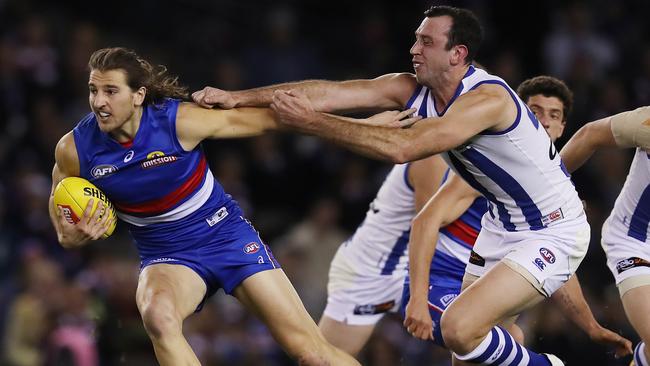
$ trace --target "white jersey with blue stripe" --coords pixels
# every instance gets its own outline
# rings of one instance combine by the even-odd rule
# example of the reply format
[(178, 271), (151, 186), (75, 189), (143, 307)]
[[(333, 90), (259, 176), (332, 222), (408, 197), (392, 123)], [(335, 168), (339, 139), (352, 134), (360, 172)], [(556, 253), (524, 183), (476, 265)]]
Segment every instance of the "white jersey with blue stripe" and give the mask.
[(458, 97), (484, 84), (494, 84), (504, 86), (517, 106), (517, 115), (510, 127), (503, 131), (497, 132), (485, 131), (471, 138), (464, 144), (443, 154), (446, 161), (459, 175), (488, 199), (490, 208), (483, 218), (508, 231), (518, 231), (537, 230), (568, 220), (578, 218), (584, 219), (584, 213), (582, 204), (558, 153), (544, 128), (525, 104), (503, 80), (471, 65), (446, 108), (440, 112), (436, 110), (434, 98), (429, 89), (420, 85), (411, 99), (413, 107), (418, 108), (418, 114), (427, 117), (441, 117)]
[(633, 238), (645, 243), (650, 243), (650, 153), (638, 148), (637, 149), (623, 188), (616, 201), (613, 209), (604, 226), (603, 239), (606, 240), (613, 235), (621, 239), (628, 238)]
[(407, 247), (409, 239), (411, 221), (415, 214), (414, 190), (408, 181), (408, 169), (410, 164), (396, 164), (389, 173), (370, 206), (363, 223), (359, 226), (353, 236), (344, 244), (349, 255), (354, 258), (358, 265), (365, 269), (364, 274), (389, 275), (405, 275), (408, 263), (408, 256)]

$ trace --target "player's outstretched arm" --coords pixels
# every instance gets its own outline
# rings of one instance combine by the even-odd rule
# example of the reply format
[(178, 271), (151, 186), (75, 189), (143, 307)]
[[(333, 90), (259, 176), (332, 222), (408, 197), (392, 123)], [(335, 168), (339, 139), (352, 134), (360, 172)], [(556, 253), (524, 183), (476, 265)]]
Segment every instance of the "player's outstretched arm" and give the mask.
[(272, 102), (274, 91), (279, 90), (296, 90), (306, 95), (312, 102), (316, 110), (324, 112), (344, 112), (364, 110), (374, 110), (401, 109), (414, 91), (416, 86), (414, 74), (402, 73), (384, 75), (374, 79), (342, 81), (312, 80), (280, 84), (259, 88), (240, 91), (227, 91), (211, 87), (207, 87), (192, 94), (193, 101), (204, 108), (217, 107), (227, 109), (238, 107), (268, 107)]
[(650, 107), (642, 107), (634, 110), (625, 112), (588, 123), (581, 128), (571, 138), (560, 152), (563, 161), (568, 171), (572, 172), (581, 167), (595, 151), (601, 148), (614, 147), (624, 148), (635, 147), (650, 149)]
[[(442, 118), (427, 118), (416, 123), (410, 128), (392, 128), (355, 124), (335, 116), (308, 110), (305, 105), (309, 104), (309, 98), (297, 91), (276, 91), (271, 107), (276, 113), (280, 122), (302, 132), (323, 137), (345, 146), (364, 155), (374, 158), (399, 163), (417, 160), (459, 146), (478, 133), (487, 129), (501, 130), (510, 126), (514, 121), (517, 113), (515, 104), (506, 90), (500, 86), (490, 85), (484, 85), (459, 97)], [(399, 122), (396, 127), (403, 126)]]
[(249, 137), (260, 135), (268, 131), (280, 128), (272, 111), (267, 108), (237, 108), (229, 110), (213, 109), (204, 109), (192, 103), (182, 103), (178, 109), (176, 120), (177, 135), (184, 149), (190, 151), (204, 139), (220, 139)]
[(610, 118), (603, 119), (588, 123), (578, 130), (570, 139), (561, 150), (560, 155), (564, 164), (569, 172), (572, 173), (584, 164), (595, 151), (604, 147), (617, 147), (611, 129)]
[(48, 205), (50, 218), (56, 231), (58, 240), (61, 245), (66, 248), (74, 248), (79, 247), (87, 243), (91, 240), (95, 240), (101, 238), (108, 229), (111, 224), (108, 219), (110, 215), (105, 215), (100, 218), (100, 214), (103, 210), (103, 202), (100, 201), (94, 215), (91, 215), (94, 200), (90, 200), (85, 208), (80, 220), (77, 224), (71, 224), (65, 219), (62, 209), (55, 207), (53, 198), (55, 189), (59, 182), (67, 177), (79, 176), (79, 162), (73, 135), (71, 131), (58, 141), (55, 151), (55, 163), (52, 173), (52, 187)]
[(462, 215), (471, 205), (474, 200), (480, 195), (458, 176), (453, 175), (427, 203), (414, 219), (412, 223), (409, 245), (409, 262), (410, 292), (411, 296), (406, 308), (404, 325), (414, 337), (426, 340), (433, 337), (432, 321), (428, 309), (428, 291), (430, 266), (436, 247), (440, 228), (449, 224)]
[(601, 326), (593, 315), (583, 295), (580, 283), (576, 274), (571, 277), (567, 283), (550, 296), (553, 301), (560, 309), (564, 315), (572, 321), (589, 336), (592, 341), (614, 348), (616, 357), (622, 357), (632, 353), (632, 343), (627, 339), (612, 331)]

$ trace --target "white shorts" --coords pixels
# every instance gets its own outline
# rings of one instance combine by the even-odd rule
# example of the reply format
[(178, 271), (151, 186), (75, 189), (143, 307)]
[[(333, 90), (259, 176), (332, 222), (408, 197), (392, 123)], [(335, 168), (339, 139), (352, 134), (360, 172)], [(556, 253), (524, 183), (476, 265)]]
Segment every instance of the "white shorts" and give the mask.
[(406, 270), (396, 271), (390, 275), (379, 275), (380, 268), (365, 269), (353, 257), (346, 255), (345, 245), (342, 245), (332, 260), (329, 275), (327, 304), (323, 314), (342, 323), (353, 325), (374, 325), (388, 312), (397, 312), (400, 308), (404, 282), (407, 272)]
[(615, 225), (608, 219), (603, 226), (601, 243), (607, 258), (607, 264), (615, 279), (616, 285), (618, 286), (622, 296), (626, 290), (648, 284), (644, 281), (632, 281), (633, 286), (625, 286), (624, 292), (621, 287), (621, 283), (629, 278), (642, 276), (646, 277), (650, 275), (650, 245), (627, 235), (627, 228), (621, 224)]
[(538, 283), (532, 283), (536, 288), (541, 289), (542, 294), (548, 297), (565, 283), (578, 267), (588, 250), (590, 235), (590, 229), (589, 225), (584, 217), (566, 222), (536, 231), (523, 231), (513, 232), (505, 231), (493, 224), (484, 217), (482, 221), (482, 228), (472, 251), (466, 273), (480, 277), (505, 258), (517, 264), (531, 274)]

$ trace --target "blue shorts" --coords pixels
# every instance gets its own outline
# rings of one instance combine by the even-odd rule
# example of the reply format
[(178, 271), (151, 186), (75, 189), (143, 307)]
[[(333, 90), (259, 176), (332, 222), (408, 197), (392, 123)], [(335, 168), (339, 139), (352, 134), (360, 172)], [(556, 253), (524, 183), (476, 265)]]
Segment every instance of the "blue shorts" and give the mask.
[(183, 265), (192, 269), (205, 281), (207, 288), (206, 294), (196, 311), (200, 311), (205, 301), (221, 287), (229, 295), (244, 280), (255, 273), (280, 267), (267, 245), (263, 243), (258, 233), (248, 220), (239, 215), (233, 215), (211, 233), (208, 241), (201, 245), (190, 249), (184, 249), (168, 253), (160, 257), (146, 257), (141, 260), (140, 272), (147, 266), (163, 263)]
[[(440, 324), (442, 313), (460, 293), (462, 283), (459, 280), (457, 286), (446, 285), (442, 286), (436, 285), (432, 278), (429, 282), (434, 284), (430, 285), (428, 293), (428, 306), (433, 325), (433, 343), (442, 347), (447, 348), (445, 344), (442, 336)], [(404, 288), (402, 298), (402, 304), (400, 310), (403, 319), (405, 317), (405, 310), (410, 298), (410, 292), (408, 276), (404, 284)]]

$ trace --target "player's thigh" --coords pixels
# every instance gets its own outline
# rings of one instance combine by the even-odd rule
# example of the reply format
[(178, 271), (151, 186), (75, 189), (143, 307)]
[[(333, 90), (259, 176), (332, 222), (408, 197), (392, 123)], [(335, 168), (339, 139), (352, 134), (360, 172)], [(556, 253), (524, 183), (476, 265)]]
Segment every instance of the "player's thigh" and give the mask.
[(495, 325), (510, 321), (510, 319), (526, 309), (543, 300), (544, 296), (524, 277), (504, 263), (499, 263), (478, 280), (461, 292), (458, 298), (447, 308), (444, 317), (450, 317), (455, 321), (462, 320), (464, 325), (482, 333), (486, 333)]
[(176, 311), (183, 319), (193, 313), (204, 298), (207, 289), (204, 281), (195, 271), (184, 265), (162, 264), (156, 264), (145, 267), (140, 274), (138, 284), (136, 295), (137, 304), (141, 312), (147, 307), (156, 304), (170, 301), (173, 305)]
[(375, 324), (365, 325), (353, 325), (344, 323), (331, 318), (323, 314), (318, 325), (326, 340), (333, 345), (341, 349), (351, 355), (356, 356), (366, 344), (375, 328)]
[(636, 287), (626, 291), (622, 297), (623, 305), (627, 316), (631, 324), (644, 341), (650, 341), (650, 285), (643, 285), (645, 286)]
[(322, 339), (322, 335), (312, 318), (310, 317), (292, 285), (281, 269), (274, 269), (255, 273), (246, 279), (234, 289), (233, 294), (242, 304), (255, 314), (266, 324), (276, 340), (285, 345), (294, 336), (305, 336), (313, 338), (317, 337)]

